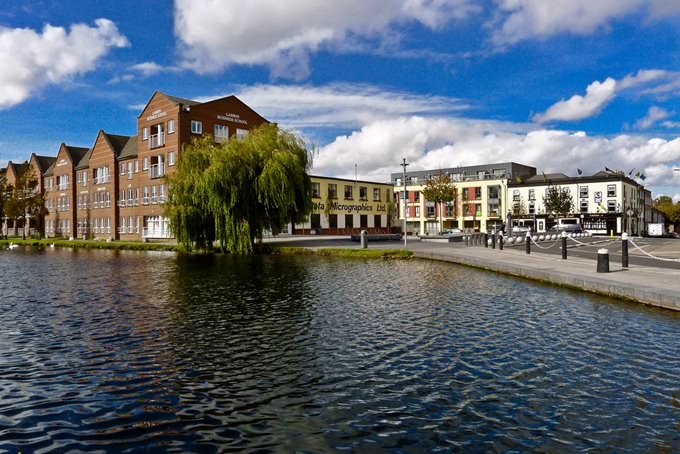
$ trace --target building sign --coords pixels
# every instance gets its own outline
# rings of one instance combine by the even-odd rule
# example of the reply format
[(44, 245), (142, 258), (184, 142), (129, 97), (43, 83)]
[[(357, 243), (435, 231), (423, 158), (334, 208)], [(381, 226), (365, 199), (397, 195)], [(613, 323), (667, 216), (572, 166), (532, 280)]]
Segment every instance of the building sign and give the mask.
[[(349, 213), (370, 212), (386, 212), (386, 204), (376, 204), (375, 206), (367, 203), (353, 204), (344, 204), (334, 201), (329, 204), (330, 212), (345, 212)], [(327, 206), (322, 202), (313, 202), (313, 211), (318, 212), (324, 212)]]
[(61, 166), (69, 164), (67, 163), (69, 162), (65, 159), (62, 159), (58, 161), (56, 165), (57, 167)]
[(225, 115), (217, 115), (218, 119), (227, 121), (239, 124), (247, 125), (247, 121), (241, 119), (239, 115), (237, 114), (229, 113), (225, 113)]
[(594, 192), (594, 202), (597, 203), (601, 203), (602, 201), (602, 192), (600, 191), (596, 191), (598, 192)]
[(159, 109), (154, 111), (153, 111), (151, 115), (146, 117), (146, 120), (149, 121), (157, 119), (163, 117), (167, 116), (167, 112), (166, 112)]

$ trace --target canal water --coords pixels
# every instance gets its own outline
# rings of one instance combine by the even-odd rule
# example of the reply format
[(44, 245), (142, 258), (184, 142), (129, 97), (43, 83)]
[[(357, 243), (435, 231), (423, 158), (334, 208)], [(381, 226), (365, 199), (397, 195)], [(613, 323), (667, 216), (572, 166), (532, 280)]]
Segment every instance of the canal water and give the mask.
[(673, 313), (623, 303), (456, 266), (428, 261), (370, 261), (317, 257), (177, 257), (173, 254), (76, 250), (0, 251), (0, 452), (96, 451), (101, 452), (292, 452), (452, 452), (541, 451), (671, 452), (680, 450), (680, 318)]

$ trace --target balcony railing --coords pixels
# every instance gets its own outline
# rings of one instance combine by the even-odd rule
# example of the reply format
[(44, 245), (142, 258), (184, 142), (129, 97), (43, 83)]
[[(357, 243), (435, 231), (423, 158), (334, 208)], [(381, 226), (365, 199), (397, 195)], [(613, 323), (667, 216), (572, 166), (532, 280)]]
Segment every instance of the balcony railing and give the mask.
[(150, 136), (148, 141), (149, 149), (151, 149), (161, 147), (165, 145), (165, 136), (164, 132), (160, 132), (162, 133), (155, 134)]
[(158, 197), (156, 195), (152, 195), (151, 198), (151, 204), (157, 204), (158, 202)]
[(95, 177), (95, 184), (102, 184), (109, 183), (110, 181), (110, 176), (108, 175), (102, 175), (104, 176), (99, 176)]
[(149, 171), (149, 177), (152, 178), (157, 178), (161, 177), (165, 175), (165, 165), (163, 164), (155, 164), (150, 166)]
[(122, 199), (124, 200), (119, 200), (118, 202), (118, 206), (121, 207), (125, 207), (126, 205), (126, 200)]
[(146, 196), (142, 198), (142, 204), (144, 205), (148, 205), (149, 203), (149, 198), (150, 197)]

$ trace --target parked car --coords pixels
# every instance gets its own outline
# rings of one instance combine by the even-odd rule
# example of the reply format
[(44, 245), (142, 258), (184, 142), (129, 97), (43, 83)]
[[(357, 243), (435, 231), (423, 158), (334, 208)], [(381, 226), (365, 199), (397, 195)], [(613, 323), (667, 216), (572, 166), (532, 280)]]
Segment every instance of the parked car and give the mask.
[(453, 229), (446, 229), (442, 231), (442, 235), (448, 235), (459, 234), (463, 233), (460, 229), (456, 228), (451, 228)]
[(512, 234), (515, 235), (526, 235), (527, 232), (531, 232), (531, 228), (527, 226), (513, 226), (512, 230)]
[(555, 232), (559, 233), (563, 232), (572, 233), (582, 233), (583, 230), (580, 224), (556, 224), (548, 230), (551, 232)]

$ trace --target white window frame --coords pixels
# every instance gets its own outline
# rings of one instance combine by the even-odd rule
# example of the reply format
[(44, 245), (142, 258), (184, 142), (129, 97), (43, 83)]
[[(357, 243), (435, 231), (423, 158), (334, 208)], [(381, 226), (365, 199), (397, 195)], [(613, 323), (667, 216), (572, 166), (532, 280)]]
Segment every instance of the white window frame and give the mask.
[(168, 166), (173, 166), (175, 165), (174, 150), (172, 150), (168, 152)]
[[(214, 124), (214, 132), (213, 137), (215, 142), (220, 143), (225, 141), (228, 140), (229, 136), (229, 129), (227, 125), (219, 124)], [(218, 130), (220, 133), (222, 134), (218, 134)]]
[(191, 120), (191, 133), (194, 134), (201, 134), (203, 133), (202, 126), (202, 122), (198, 120)]
[(144, 127), (142, 130), (142, 140), (148, 140), (149, 136), (149, 129), (148, 127)]
[(172, 120), (168, 120), (167, 125), (167, 133), (170, 134), (174, 133), (175, 132), (174, 125), (174, 120), (170, 119)]

